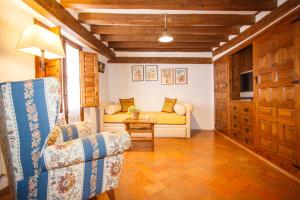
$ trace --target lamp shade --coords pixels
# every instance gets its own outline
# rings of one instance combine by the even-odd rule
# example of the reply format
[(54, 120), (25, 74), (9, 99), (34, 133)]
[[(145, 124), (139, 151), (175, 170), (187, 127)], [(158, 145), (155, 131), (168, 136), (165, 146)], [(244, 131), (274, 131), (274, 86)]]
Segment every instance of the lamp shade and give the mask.
[(26, 27), (22, 34), (17, 46), (17, 50), (31, 54), (41, 57), (42, 57), (42, 50), (44, 53), (44, 58), (51, 59), (55, 59), (64, 58), (65, 56), (64, 50), (59, 35), (56, 34), (40, 26), (34, 24)]

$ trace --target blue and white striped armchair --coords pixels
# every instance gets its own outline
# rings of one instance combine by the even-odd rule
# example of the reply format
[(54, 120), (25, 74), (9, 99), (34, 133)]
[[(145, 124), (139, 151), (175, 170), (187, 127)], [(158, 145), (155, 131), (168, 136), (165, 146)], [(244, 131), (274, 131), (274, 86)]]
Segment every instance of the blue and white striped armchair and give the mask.
[(55, 126), (57, 120), (59, 107), (59, 88), (58, 81), (53, 78), (46, 78), (27, 81), (0, 83), (0, 136), (1, 146), (5, 159), (10, 179), (10, 192), (13, 199), (70, 199), (74, 200), (79, 199), (88, 199), (94, 197), (98, 194), (105, 192), (109, 192), (110, 196), (114, 198), (112, 191), (117, 187), (121, 171), (123, 159), (123, 153), (130, 145), (130, 138), (127, 132), (111, 133), (94, 133), (91, 125), (87, 122), (81, 122), (69, 125), (61, 126)]

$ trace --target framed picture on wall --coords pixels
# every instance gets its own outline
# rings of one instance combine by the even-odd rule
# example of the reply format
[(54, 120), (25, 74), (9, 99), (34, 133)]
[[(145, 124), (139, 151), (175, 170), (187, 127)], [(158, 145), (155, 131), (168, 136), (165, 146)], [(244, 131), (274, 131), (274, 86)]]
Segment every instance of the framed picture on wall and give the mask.
[(173, 85), (174, 83), (174, 69), (170, 68), (165, 68), (161, 69), (161, 84), (164, 85)]
[(104, 73), (105, 68), (105, 64), (101, 62), (98, 62), (98, 72)]
[(157, 81), (158, 79), (158, 66), (156, 65), (146, 65), (145, 68), (146, 81)]
[(144, 66), (142, 65), (136, 65), (132, 66), (132, 80), (133, 82), (140, 81), (144, 81)]
[(188, 84), (188, 69), (186, 68), (176, 68), (175, 71), (175, 83), (178, 84)]

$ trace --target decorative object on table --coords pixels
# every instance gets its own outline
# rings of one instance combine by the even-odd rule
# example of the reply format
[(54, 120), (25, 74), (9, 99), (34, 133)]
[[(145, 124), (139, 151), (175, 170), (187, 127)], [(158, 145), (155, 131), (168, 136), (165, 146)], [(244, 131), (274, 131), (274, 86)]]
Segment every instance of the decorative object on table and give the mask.
[(157, 81), (158, 79), (158, 66), (156, 65), (146, 65), (145, 67), (146, 81)]
[(173, 41), (173, 37), (168, 33), (167, 28), (167, 14), (165, 14), (164, 23), (165, 21), (164, 26), (164, 31), (163, 33), (158, 40), (159, 42), (166, 43)]
[(175, 99), (165, 98), (164, 104), (162, 110), (162, 112), (166, 112), (170, 113), (174, 112), (174, 105), (176, 104), (177, 100), (178, 99)]
[(133, 82), (140, 81), (144, 81), (144, 66), (142, 65), (136, 65), (132, 66), (132, 80)]
[(176, 68), (175, 71), (175, 83), (178, 84), (188, 84), (188, 69), (186, 68)]
[(131, 141), (134, 142), (134, 141), (143, 142), (150, 142), (152, 146), (152, 151), (154, 151), (154, 126), (156, 123), (157, 122), (153, 120), (149, 120), (139, 119), (138, 120), (132, 119), (125, 119), (123, 122), (124, 126), (125, 124), (125, 129), (130, 135), (134, 134), (147, 133), (151, 133), (151, 138), (147, 137), (143, 138), (139, 137), (140, 138), (132, 138), (131, 136)]
[(173, 85), (174, 83), (174, 69), (170, 68), (165, 68), (161, 69), (161, 84), (164, 85)]
[(105, 64), (101, 62), (98, 62), (98, 72), (104, 73), (105, 69)]
[(131, 106), (134, 106), (135, 105), (134, 98), (131, 98), (127, 99), (119, 99), (122, 109), (121, 112), (128, 112), (128, 108)]
[(19, 41), (17, 45), (17, 50), (37, 56), (41, 57), (41, 71), (44, 75), (45, 73), (45, 58), (48, 59), (57, 59), (64, 58), (65, 56), (63, 46), (61, 41), (60, 36), (40, 26), (35, 24), (31, 25), (29, 25), (25, 28)]
[(130, 106), (128, 109), (128, 114), (131, 115), (131, 118), (136, 120), (139, 119), (140, 112), (139, 108), (138, 110), (135, 106)]

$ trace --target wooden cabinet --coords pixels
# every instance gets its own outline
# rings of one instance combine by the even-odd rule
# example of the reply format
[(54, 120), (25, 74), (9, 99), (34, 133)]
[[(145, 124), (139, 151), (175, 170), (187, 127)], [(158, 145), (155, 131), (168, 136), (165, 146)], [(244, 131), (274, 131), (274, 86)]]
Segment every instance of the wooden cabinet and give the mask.
[(255, 70), (258, 81), (255, 92), (257, 95), (257, 131), (258, 149), (259, 153), (272, 161), (289, 170), (294, 170), (292, 164), (299, 164), (299, 160), (297, 160), (297, 156), (300, 152), (296, 147), (300, 145), (299, 136), (299, 131), (297, 134), (296, 126), (300, 121), (296, 119), (296, 112), (299, 115), (300, 110), (295, 107), (299, 99), (296, 98), (297, 95), (296, 86), (293, 82), (296, 78), (296, 70), (300, 67), (296, 60), (299, 59), (299, 51), (296, 51), (300, 45), (296, 35), (299, 24), (299, 22), (293, 24), (291, 18), (270, 29), (265, 33), (254, 41), (254, 50)]
[(214, 87), (215, 93), (215, 129), (225, 134), (229, 134), (229, 112), (228, 108), (229, 96), (229, 70), (229, 58), (227, 57), (223, 57), (215, 62), (214, 65), (214, 73), (215, 89)]
[(254, 130), (254, 122), (253, 118), (254, 114), (254, 105), (252, 101), (251, 102), (240, 100), (235, 100), (230, 102), (230, 115), (232, 139), (233, 139), (242, 144), (252, 149), (254, 148), (254, 136), (253, 134)]

